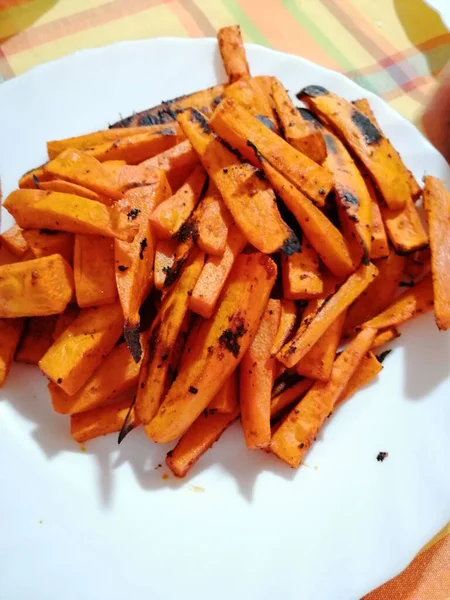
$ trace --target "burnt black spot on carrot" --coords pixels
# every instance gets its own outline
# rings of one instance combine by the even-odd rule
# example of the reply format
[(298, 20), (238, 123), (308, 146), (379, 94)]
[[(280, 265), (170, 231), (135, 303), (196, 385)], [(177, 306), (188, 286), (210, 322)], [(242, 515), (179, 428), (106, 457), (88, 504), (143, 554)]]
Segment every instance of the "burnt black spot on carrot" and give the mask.
[(171, 128), (165, 128), (161, 130), (160, 129), (159, 133), (164, 136), (172, 136), (176, 135), (176, 133), (175, 129)]
[(223, 168), (223, 173), (226, 174), (228, 173), (228, 168)]
[(170, 111), (162, 109), (158, 110), (150, 109), (155, 112), (143, 113), (138, 119), (138, 125), (141, 126), (161, 125), (163, 124), (172, 122), (174, 119)]
[(118, 270), (122, 272), (123, 272), (127, 271), (129, 267), (127, 267), (123, 265), (118, 265)]
[(168, 352), (164, 352), (161, 356), (161, 360), (164, 362), (167, 361), (169, 354), (168, 356)]
[(369, 254), (370, 254), (366, 244), (362, 237), (360, 241), (363, 249), (363, 253), (362, 258), (361, 260), (363, 265), (368, 266), (370, 265), (370, 259)]
[(146, 249), (148, 245), (147, 240), (146, 238), (143, 238), (140, 243), (140, 251), (139, 256), (140, 260), (143, 260), (144, 256), (144, 252)]
[(297, 95), (297, 97), (300, 101), (304, 96), (310, 97), (314, 97), (326, 95), (329, 93), (328, 90), (321, 86), (317, 85), (312, 85), (304, 87)]
[(244, 158), (239, 151), (226, 141), (221, 138), (218, 138), (222, 145), (226, 148), (237, 157), (240, 161), (244, 161)]
[(140, 342), (139, 324), (132, 324), (126, 321), (124, 325), (124, 335), (125, 341), (132, 357), (137, 364), (141, 360), (142, 350)]
[(413, 280), (409, 280), (411, 281), (400, 281), (399, 284), (400, 287), (405, 287), (410, 288), (414, 287), (415, 284)]
[(134, 114), (125, 118), (121, 118), (121, 120), (112, 125), (109, 126), (110, 129), (115, 128), (125, 128), (130, 126), (135, 116)]
[(197, 223), (194, 219), (190, 219), (184, 223), (181, 227), (179, 231), (174, 235), (180, 242), (186, 242), (191, 238), (195, 240), (198, 236), (198, 227)]
[(254, 143), (253, 143), (249, 140), (247, 140), (246, 144), (252, 149), (257, 159), (261, 162), (263, 161), (263, 159), (262, 155), (257, 148)]
[(287, 353), (290, 355), (295, 353), (297, 348), (296, 347), (295, 345), (291, 345), (288, 350)]
[(58, 384), (61, 384), (63, 380), (61, 379), (63, 378), (58, 378), (57, 381)]
[(212, 105), (214, 108), (218, 106), (222, 101), (222, 97), (221, 96), (217, 96), (217, 97), (213, 99), (212, 104)]
[(289, 256), (293, 254), (301, 251), (301, 243), (293, 231), (290, 237), (286, 239), (280, 249), (285, 255)]
[(354, 124), (356, 125), (363, 136), (367, 144), (376, 144), (380, 142), (382, 138), (381, 134), (377, 127), (364, 115), (355, 109), (352, 111), (351, 118)]
[(39, 182), (38, 178), (34, 173), (33, 176), (33, 182), (36, 188), (39, 188)]
[(243, 319), (238, 316), (234, 318), (234, 322), (231, 327), (224, 330), (219, 338), (220, 345), (232, 353), (235, 358), (238, 358), (240, 347), (238, 340), (243, 337), (247, 330), (245, 328)]
[(265, 126), (272, 131), (276, 132), (276, 127), (273, 121), (268, 117), (264, 115), (255, 115), (256, 119)]
[(190, 386), (189, 388), (189, 392), (194, 395), (198, 393), (198, 389), (193, 386)]
[(40, 234), (49, 235), (56, 235), (60, 232), (54, 230), (43, 228), (39, 230)]
[(192, 108), (190, 112), (190, 120), (195, 123), (199, 124), (204, 133), (205, 133), (209, 134), (211, 131), (207, 120), (204, 116), (204, 115), (194, 108)]
[(320, 129), (323, 127), (322, 124), (314, 113), (310, 110), (306, 108), (302, 107), (297, 107), (297, 110), (300, 115), (304, 120), (312, 123), (316, 128)]
[(257, 169), (255, 172), (255, 176), (260, 180), (262, 181), (266, 179), (265, 172), (261, 169)]
[(164, 288), (170, 287), (178, 278), (180, 274), (184, 264), (187, 258), (187, 255), (176, 260), (172, 266), (172, 267), (167, 268), (166, 273), (166, 277), (164, 283)]
[(336, 154), (337, 153), (337, 149), (334, 137), (328, 134), (324, 134), (323, 137), (325, 141), (326, 147), (328, 152), (332, 154)]
[(387, 357), (392, 351), (391, 349), (390, 349), (383, 352), (376, 356), (377, 360), (382, 364)]
[(128, 219), (130, 220), (134, 220), (138, 215), (141, 212), (140, 209), (134, 208), (132, 208), (127, 214)]
[(137, 397), (134, 397), (129, 409), (123, 425), (118, 437), (118, 444), (120, 444), (127, 435), (135, 428), (135, 424), (131, 420), (132, 411)]
[(353, 194), (350, 192), (346, 192), (345, 194), (344, 192), (342, 199), (345, 204), (350, 205), (357, 206), (359, 205), (359, 201), (357, 197)]

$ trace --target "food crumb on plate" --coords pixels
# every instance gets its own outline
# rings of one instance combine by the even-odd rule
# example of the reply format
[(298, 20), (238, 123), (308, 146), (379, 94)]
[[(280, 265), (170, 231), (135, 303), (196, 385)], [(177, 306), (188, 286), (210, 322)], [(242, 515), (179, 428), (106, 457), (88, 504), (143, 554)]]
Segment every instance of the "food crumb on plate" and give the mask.
[(200, 486), (193, 485), (190, 487), (191, 491), (198, 493), (202, 493), (206, 491), (205, 490), (204, 488)]
[(86, 452), (87, 450), (85, 446), (83, 445), (81, 446), (80, 447), (80, 451), (82, 452)]
[(168, 480), (169, 479), (169, 475), (166, 473), (164, 473), (161, 478), (164, 480)]
[(383, 462), (388, 456), (388, 452), (379, 452), (376, 458), (377, 461), (379, 462)]

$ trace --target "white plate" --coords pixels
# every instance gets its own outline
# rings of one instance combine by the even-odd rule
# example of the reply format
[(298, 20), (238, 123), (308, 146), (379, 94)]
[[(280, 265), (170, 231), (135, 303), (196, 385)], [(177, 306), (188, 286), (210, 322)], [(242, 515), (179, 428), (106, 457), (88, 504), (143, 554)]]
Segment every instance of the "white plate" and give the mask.
[[(44, 379), (34, 367), (16, 366), (0, 397), (0, 571), (0, 597), (9, 600), (45, 600), (185, 598), (225, 600), (229, 598), (335, 600), (354, 600), (399, 572), (450, 517), (450, 434), (449, 335), (438, 333), (431, 314), (404, 328), (402, 338), (389, 358), (379, 381), (340, 408), (327, 425), (306, 460), (308, 466), (294, 472), (266, 453), (246, 451), (237, 424), (201, 461), (187, 480), (163, 479), (166, 448), (152, 445), (141, 431), (134, 431), (118, 450), (115, 436), (91, 442), (84, 454), (69, 436), (68, 419), (52, 413)], [(98, 129), (126, 115), (172, 97), (209, 86), (224, 78), (214, 40), (161, 39), (126, 43), (80, 53), (40, 67), (0, 86), (0, 170), (6, 194), (13, 189), (21, 173), (46, 160), (45, 141)], [(307, 84), (318, 83), (350, 99), (369, 96), (380, 122), (418, 179), (426, 172), (443, 178), (450, 187), (450, 171), (444, 160), (412, 126), (381, 101), (342, 76), (295, 57), (250, 45), (247, 50), (253, 74), (275, 74), (294, 93)], [(383, 464), (375, 461), (378, 451), (390, 452)]]

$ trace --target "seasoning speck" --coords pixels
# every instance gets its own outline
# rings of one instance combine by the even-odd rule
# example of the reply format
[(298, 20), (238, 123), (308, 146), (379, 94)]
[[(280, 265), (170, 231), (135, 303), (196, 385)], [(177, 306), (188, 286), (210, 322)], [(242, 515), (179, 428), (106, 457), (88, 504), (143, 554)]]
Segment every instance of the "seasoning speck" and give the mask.
[(127, 216), (130, 221), (131, 220), (135, 219), (141, 211), (139, 210), (141, 209), (133, 208), (127, 213)]
[(80, 445), (80, 450), (81, 452), (85, 452), (87, 451), (86, 447), (82, 445), (81, 447)]
[(164, 474), (163, 474), (161, 478), (164, 480), (168, 480), (169, 479), (169, 475), (166, 473)]
[(140, 252), (139, 256), (140, 260), (143, 260), (144, 256), (144, 254), (143, 254), (148, 245), (147, 243), (147, 239), (145, 238), (143, 238), (140, 243)]
[(128, 270), (128, 267), (127, 267), (123, 265), (119, 265), (118, 268), (119, 271), (123, 272)]
[(196, 394), (198, 393), (198, 389), (193, 386), (190, 386), (189, 388), (189, 392), (192, 394)]

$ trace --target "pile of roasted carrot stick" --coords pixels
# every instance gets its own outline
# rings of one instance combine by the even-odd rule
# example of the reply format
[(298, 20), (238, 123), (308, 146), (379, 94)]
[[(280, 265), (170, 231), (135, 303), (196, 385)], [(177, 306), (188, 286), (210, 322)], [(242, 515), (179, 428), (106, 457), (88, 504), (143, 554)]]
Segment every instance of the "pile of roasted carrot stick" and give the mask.
[[(450, 327), (450, 194), (436, 177), (425, 176), (423, 191), (381, 129), (366, 99), (350, 102), (315, 84), (297, 93), (302, 106), (296, 107), (276, 76), (251, 77), (239, 27), (221, 29), (217, 38), (229, 82), (167, 102), (117, 123), (107, 130), (47, 143), (49, 162), (25, 174), (3, 204), (17, 223), (1, 235), (0, 264), (0, 385), (4, 384), (12, 361), (36, 364), (50, 380), (48, 387), (55, 412), (70, 415), (72, 438), (81, 443), (107, 433), (119, 432), (119, 442), (133, 429), (142, 425), (151, 441), (163, 443), (179, 440), (166, 459), (174, 474), (181, 477), (240, 415), (247, 448), (268, 450), (292, 467), (298, 467), (324, 422), (338, 405), (375, 377), (383, 368), (374, 351), (399, 336), (398, 325), (433, 309), (438, 328)], [(415, 204), (422, 198), (425, 211)]]

